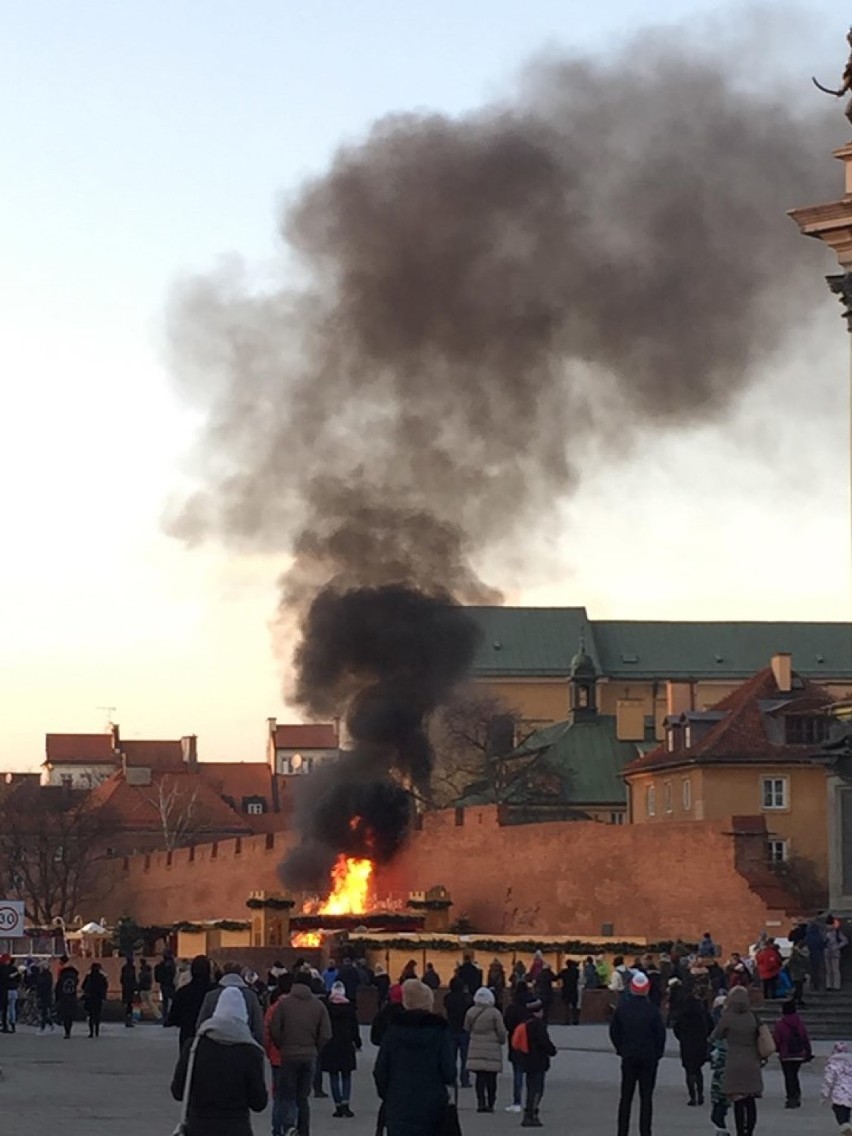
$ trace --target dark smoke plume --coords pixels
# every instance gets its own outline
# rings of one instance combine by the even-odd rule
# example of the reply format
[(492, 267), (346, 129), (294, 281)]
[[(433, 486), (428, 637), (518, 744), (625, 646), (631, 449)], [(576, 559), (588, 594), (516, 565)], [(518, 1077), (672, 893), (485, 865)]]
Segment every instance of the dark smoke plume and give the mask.
[[(282, 620), (307, 616), (297, 657), (299, 700), (312, 712), (327, 713), (356, 691), (350, 722), (384, 717), (387, 680), (376, 659), (343, 656), (326, 622), (360, 619), (367, 639), (384, 627), (381, 590), (347, 596), (347, 589), (404, 584), (429, 596), (447, 593), (464, 602), (496, 598), (477, 576), (474, 558), (492, 565), (553, 516), (553, 503), (572, 489), (586, 453), (619, 458), (643, 433), (721, 417), (823, 299), (815, 250), (799, 238), (784, 211), (831, 194), (829, 151), (843, 128), (816, 96), (807, 115), (796, 109), (809, 97), (804, 82), (796, 99), (734, 84), (726, 66), (680, 37), (645, 36), (609, 58), (538, 62), (513, 99), (459, 118), (405, 113), (378, 121), (364, 142), (340, 148), (327, 173), (304, 185), (282, 216), (281, 230), (303, 286), (260, 292), (233, 270), (185, 285), (174, 308), (173, 326), (183, 390), (209, 415), (199, 455), (203, 489), (172, 515), (170, 529), (191, 542), (214, 534), (237, 547), (292, 555), (281, 581)], [(381, 742), (382, 757), (403, 776), (423, 774), (411, 756), (420, 727), (402, 725), (410, 750)], [(416, 693), (409, 673), (391, 699), (398, 705)], [(360, 756), (357, 783), (363, 785), (375, 763)], [(431, 643), (406, 637), (404, 650), (431, 652)], [(418, 724), (432, 702), (413, 700), (411, 714)], [(351, 679), (371, 670), (375, 693)], [(375, 753), (367, 728), (359, 742)]]
[(287, 858), (282, 870), (288, 886), (310, 888), (325, 880), (338, 852), (387, 862), (399, 850), (408, 832), (412, 809), (410, 789), (426, 791), (432, 766), (431, 748), (425, 728), (429, 714), (445, 700), (470, 667), (477, 640), (477, 626), (446, 594), (429, 596), (404, 586), (387, 585), (340, 592), (327, 588), (316, 595), (302, 627), (302, 638), (295, 660), (298, 677), (297, 700), (314, 716), (328, 715), (347, 705), (346, 731), (352, 745), (340, 762), (303, 781), (295, 809), (302, 842)]

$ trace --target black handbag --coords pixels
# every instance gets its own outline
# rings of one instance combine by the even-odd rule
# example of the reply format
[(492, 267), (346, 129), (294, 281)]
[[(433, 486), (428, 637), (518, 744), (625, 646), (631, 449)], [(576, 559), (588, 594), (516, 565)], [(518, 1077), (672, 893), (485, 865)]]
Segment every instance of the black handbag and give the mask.
[(459, 1119), (458, 1108), (458, 1088), (457, 1084), (454, 1088), (453, 1100), (447, 1102), (443, 1116), (440, 1131), (440, 1136), (462, 1136), (462, 1131)]

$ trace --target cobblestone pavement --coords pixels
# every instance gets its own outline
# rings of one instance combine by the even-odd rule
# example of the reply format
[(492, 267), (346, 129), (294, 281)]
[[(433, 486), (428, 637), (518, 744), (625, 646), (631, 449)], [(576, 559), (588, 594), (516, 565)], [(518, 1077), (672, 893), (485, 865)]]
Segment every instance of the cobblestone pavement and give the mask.
[[(0, 1135), (37, 1136), (61, 1132), (62, 1136), (171, 1136), (178, 1111), (167, 1090), (177, 1053), (176, 1032), (145, 1024), (129, 1032), (120, 1025), (107, 1024), (99, 1040), (88, 1040), (82, 1024), (68, 1043), (57, 1033), (43, 1036), (24, 1026), (14, 1035), (0, 1035)], [(546, 1129), (555, 1133), (614, 1134), (619, 1067), (602, 1027), (554, 1027), (551, 1034), (560, 1050), (549, 1077), (541, 1115)], [(830, 1050), (830, 1043), (816, 1043), (817, 1060), (803, 1071), (804, 1104), (800, 1111), (784, 1111), (781, 1072), (775, 1060), (766, 1071), (766, 1095), (759, 1105), (758, 1135), (785, 1136), (838, 1131), (829, 1110), (818, 1104), (824, 1057)], [(671, 1042), (661, 1069), (656, 1099), (655, 1136), (713, 1136), (708, 1111), (686, 1107), (681, 1068)], [(312, 1136), (374, 1136), (376, 1101), (370, 1075), (375, 1051), (366, 1039), (353, 1094), (354, 1120), (332, 1119), (331, 1101), (315, 1101)], [(497, 1111), (492, 1115), (476, 1115), (473, 1090), (462, 1091), (460, 1106), (464, 1136), (486, 1136), (517, 1131), (520, 1117), (505, 1112), (510, 1087), (505, 1074), (500, 1081)], [(255, 1136), (269, 1136), (269, 1111), (254, 1119)]]

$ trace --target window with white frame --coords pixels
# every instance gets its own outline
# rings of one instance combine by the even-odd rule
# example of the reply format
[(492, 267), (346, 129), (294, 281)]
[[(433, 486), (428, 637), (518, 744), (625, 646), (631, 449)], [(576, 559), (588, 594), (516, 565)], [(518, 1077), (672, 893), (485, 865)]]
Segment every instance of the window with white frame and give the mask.
[(264, 812), (264, 804), (260, 801), (249, 801), (246, 806), (246, 813), (249, 815), (262, 815)]
[(652, 817), (656, 815), (656, 791), (654, 785), (649, 785), (646, 789), (646, 814), (648, 817)]
[(692, 806), (691, 779), (687, 777), (682, 780), (682, 806), (684, 811), (690, 811)]
[(664, 808), (666, 813), (673, 813), (673, 793), (671, 780), (664, 783)]
[(763, 810), (785, 809), (789, 808), (789, 782), (787, 777), (763, 777), (761, 783), (761, 794), (762, 806)]
[(789, 841), (785, 839), (771, 839), (768, 843), (768, 849), (769, 863), (774, 864), (785, 863), (789, 858)]
[(623, 825), (625, 822), (625, 814), (622, 812), (611, 812), (609, 818), (609, 823), (615, 825)]

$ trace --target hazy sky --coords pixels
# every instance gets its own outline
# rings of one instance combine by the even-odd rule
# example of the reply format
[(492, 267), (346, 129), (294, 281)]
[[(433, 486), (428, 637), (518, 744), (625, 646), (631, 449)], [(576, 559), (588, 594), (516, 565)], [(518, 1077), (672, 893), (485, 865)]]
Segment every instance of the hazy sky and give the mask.
[[(308, 174), (321, 171), (340, 141), (358, 139), (374, 119), (394, 109), (430, 108), (457, 114), (507, 90), (523, 61), (543, 47), (601, 49), (647, 23), (680, 21), (716, 7), (687, 0), (614, 0), (606, 6), (538, 0), (365, 0), (308, 5), (282, 0), (62, 4), (32, 1), (3, 5), (2, 91), (3, 173), (0, 182), (0, 364), (2, 371), (3, 556), (0, 562), (0, 768), (33, 767), (42, 759), (44, 732), (100, 730), (111, 705), (126, 737), (169, 737), (198, 732), (201, 757), (251, 760), (263, 754), (265, 717), (287, 718), (268, 630), (280, 563), (203, 548), (190, 551), (160, 532), (163, 504), (185, 474), (186, 455), (198, 423), (172, 394), (164, 349), (164, 315), (171, 288), (184, 274), (207, 271), (231, 253), (258, 267), (276, 256), (276, 209)], [(594, 617), (836, 619), (850, 616), (846, 334), (828, 295), (823, 318), (802, 330), (793, 354), (772, 366), (727, 423), (662, 439), (617, 467), (588, 469), (581, 492), (554, 510), (552, 547), (540, 550), (535, 571), (503, 565), (501, 583), (511, 602), (585, 604)], [(812, 99), (811, 72), (833, 81), (845, 62), (844, 22), (828, 0), (810, 0), (807, 18), (733, 4), (719, 22), (753, 21), (786, 61), (790, 99)], [(815, 245), (814, 273), (831, 271), (831, 262)], [(759, 66), (760, 50), (741, 67)]]

